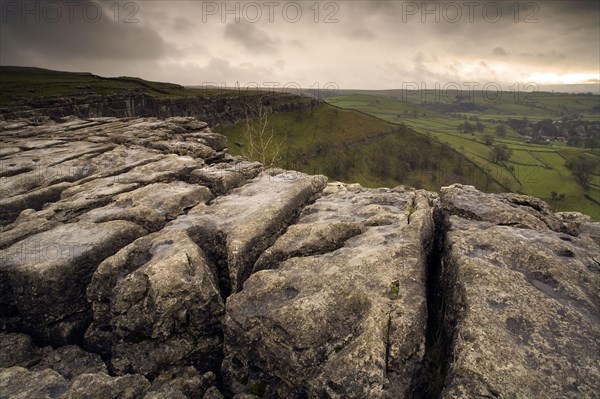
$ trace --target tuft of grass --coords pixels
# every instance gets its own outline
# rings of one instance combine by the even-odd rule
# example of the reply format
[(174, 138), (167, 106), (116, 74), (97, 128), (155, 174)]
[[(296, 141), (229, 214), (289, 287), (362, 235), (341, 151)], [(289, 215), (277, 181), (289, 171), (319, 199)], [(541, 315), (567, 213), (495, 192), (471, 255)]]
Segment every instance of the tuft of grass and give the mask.
[(250, 382), (249, 393), (255, 395), (259, 397), (263, 397), (265, 395), (267, 386), (266, 382), (262, 381), (263, 380), (260, 380), (256, 381), (252, 381)]
[(390, 291), (389, 289), (390, 298), (394, 299), (398, 297), (399, 293), (399, 280), (394, 280), (390, 285)]

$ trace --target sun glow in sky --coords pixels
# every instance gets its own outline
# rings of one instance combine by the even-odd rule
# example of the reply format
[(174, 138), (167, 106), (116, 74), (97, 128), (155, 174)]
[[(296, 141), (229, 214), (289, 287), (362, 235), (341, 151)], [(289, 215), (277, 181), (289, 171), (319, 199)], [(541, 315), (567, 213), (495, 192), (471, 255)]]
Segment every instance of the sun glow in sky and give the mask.
[(579, 84), (596, 83), (600, 82), (600, 75), (597, 73), (570, 73), (561, 75), (556, 73), (537, 73), (530, 75), (527, 79), (533, 82), (537, 82), (541, 84)]

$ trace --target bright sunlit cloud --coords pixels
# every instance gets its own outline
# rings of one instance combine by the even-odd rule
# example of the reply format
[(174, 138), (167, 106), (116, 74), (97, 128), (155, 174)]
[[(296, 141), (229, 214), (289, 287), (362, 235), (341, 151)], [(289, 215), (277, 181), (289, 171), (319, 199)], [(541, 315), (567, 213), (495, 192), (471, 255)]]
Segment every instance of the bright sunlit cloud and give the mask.
[(527, 77), (528, 81), (535, 82), (542, 84), (584, 84), (592, 82), (597, 81), (600, 77), (598, 73), (571, 73), (567, 74), (545, 73), (535, 73)]

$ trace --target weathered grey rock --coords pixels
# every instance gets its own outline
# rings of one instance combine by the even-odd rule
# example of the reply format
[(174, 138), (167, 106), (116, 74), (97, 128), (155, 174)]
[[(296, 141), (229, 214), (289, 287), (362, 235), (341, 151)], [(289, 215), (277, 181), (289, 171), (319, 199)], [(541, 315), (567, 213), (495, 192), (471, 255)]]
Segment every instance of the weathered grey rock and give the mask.
[(166, 182), (178, 180), (187, 180), (190, 172), (195, 169), (203, 165), (203, 162), (190, 157), (170, 154), (165, 156), (158, 161), (139, 166), (125, 173), (111, 178), (112, 182), (127, 183), (138, 183), (149, 184), (159, 182)]
[[(2, 158), (19, 153), (20, 151), (21, 153), (21, 149), (17, 147), (3, 147), (1, 148), (0, 149), (0, 158)], [(1, 173), (0, 171), (0, 176), (4, 176), (4, 171), (2, 171)]]
[(211, 387), (204, 395), (202, 399), (224, 399), (224, 397), (222, 393), (215, 387)]
[[(12, 222), (18, 213), (23, 210), (29, 208), (40, 210), (45, 203), (57, 201), (66, 189), (73, 186), (72, 182), (79, 181), (78, 184), (94, 179), (123, 173), (133, 168), (159, 159), (160, 155), (146, 150), (134, 149), (127, 149), (121, 146), (111, 150), (112, 146), (100, 146), (89, 142), (89, 146), (79, 152), (74, 148), (70, 157), (65, 154), (62, 158), (63, 162), (54, 162), (49, 159), (32, 156), (30, 162), (35, 166), (27, 166), (26, 173), (18, 173), (12, 176), (0, 178), (0, 187), (3, 192), (1, 201), (3, 209), (3, 224)], [(29, 154), (34, 151), (28, 151), (24, 154)]]
[(8, 334), (0, 333), (0, 368), (6, 368), (14, 366), (29, 367), (39, 362), (45, 351), (35, 346), (29, 336), (23, 334), (11, 333)]
[[(205, 123), (189, 117), (163, 120), (153, 119), (122, 120), (107, 118), (90, 121), (70, 119), (64, 123), (47, 123), (41, 127), (30, 126), (28, 131), (19, 130), (18, 125), (3, 124), (2, 146), (15, 146), (19, 151), (4, 152), (4, 157), (0, 163), (0, 224), (5, 225), (13, 222), (20, 212), (29, 208), (41, 211), (44, 204), (57, 201), (64, 190), (72, 188), (68, 195), (87, 190), (86, 182), (103, 178), (114, 183), (138, 183), (147, 184), (177, 180), (187, 180), (191, 171), (205, 166), (203, 159), (214, 161), (224, 157), (226, 138), (207, 129)], [(175, 154), (189, 154), (199, 158), (179, 157)]]
[(442, 397), (533, 397), (566, 398), (594, 397), (600, 390), (598, 354), (600, 350), (599, 271), (600, 247), (587, 237), (575, 237), (547, 229), (544, 225), (557, 216), (546, 214), (523, 214), (518, 207), (511, 216), (497, 203), (497, 196), (478, 193), (477, 214), (463, 213), (464, 201), (458, 209), (454, 199), (465, 191), (471, 196), (474, 189), (455, 186), (442, 189), (441, 206), (446, 212), (446, 231), (443, 269), (439, 280), (443, 289), (445, 306), (443, 321), (448, 369)]
[(174, 388), (165, 387), (155, 391), (151, 391), (146, 394), (143, 399), (188, 399), (186, 395), (184, 395), (181, 391)]
[(182, 213), (185, 209), (190, 208), (200, 203), (204, 204), (212, 200), (213, 196), (208, 188), (200, 185), (190, 184), (183, 182), (175, 182), (173, 183), (156, 183), (125, 193), (115, 196), (111, 204), (91, 211), (80, 217), (80, 221), (101, 222), (113, 220), (126, 220), (131, 221), (145, 228), (149, 231), (155, 231), (163, 227), (166, 222), (172, 220)]
[(0, 368), (6, 368), (14, 366), (28, 367), (30, 371), (42, 371), (46, 369), (50, 369), (57, 372), (66, 379), (70, 380), (84, 373), (108, 372), (106, 366), (99, 355), (86, 352), (77, 346), (65, 346), (54, 350), (50, 347), (40, 348), (34, 345), (30, 337), (23, 334), (9, 333), (11, 334), (0, 334)]
[(254, 271), (274, 268), (281, 262), (289, 258), (322, 254), (333, 251), (343, 246), (346, 241), (352, 237), (361, 234), (363, 225), (356, 221), (349, 222), (339, 221), (324, 221), (317, 223), (307, 223), (304, 221), (289, 227), (285, 235), (277, 240), (274, 245), (267, 249), (259, 258), (254, 267)]
[[(444, 189), (433, 218), (435, 194), (407, 188), (368, 190), (356, 185), (326, 184), (326, 179), (278, 169), (261, 173), (262, 165), (227, 155), (227, 140), (195, 118), (96, 118), (86, 121), (71, 116), (61, 121), (0, 122), (0, 351), (0, 398), (223, 398), (277, 398), (522, 397), (593, 397), (599, 390), (600, 224), (579, 213), (555, 213), (539, 199), (515, 194), (484, 194), (471, 187), (456, 185)], [(69, 104), (70, 108), (97, 116), (118, 105)], [(27, 332), (40, 344), (51, 342), (60, 348), (36, 347), (29, 336), (5, 331)], [(135, 116), (137, 104), (125, 103), (124, 113)], [(85, 352), (77, 345), (86, 327)]]
[[(76, 151), (69, 157), (65, 157), (65, 162), (58, 162), (49, 159), (43, 160), (36, 157), (32, 158), (30, 163), (21, 162), (16, 164), (25, 167), (30, 170), (23, 173), (15, 173), (14, 175), (0, 178), (0, 185), (3, 189), (3, 194), (12, 196), (25, 193), (37, 188), (46, 187), (63, 182), (72, 182), (88, 176), (95, 172), (93, 159), (103, 152), (111, 150), (114, 146), (100, 145), (89, 143), (89, 149), (80, 155)], [(7, 160), (11, 166), (15, 161)], [(42, 163), (46, 160), (46, 164)]]
[(94, 153), (85, 154), (61, 163), (55, 163), (45, 166), (36, 165), (35, 170), (2, 179), (1, 186), (12, 196), (24, 193), (36, 188), (50, 186), (62, 182), (86, 181), (92, 179), (115, 175), (126, 172), (131, 169), (160, 159), (162, 155), (144, 149), (134, 148), (104, 146), (97, 148)]
[(201, 399), (206, 391), (215, 384), (216, 380), (214, 373), (208, 372), (202, 375), (192, 366), (186, 367), (172, 368), (162, 373), (152, 381), (152, 390), (160, 392), (168, 391), (175, 392), (181, 392), (187, 399)]
[(240, 290), (246, 278), (250, 275), (255, 261), (262, 251), (269, 246), (300, 212), (304, 206), (315, 199), (326, 184), (326, 178), (322, 176), (309, 176), (298, 172), (274, 171), (270, 173), (264, 173), (253, 181), (233, 191), (229, 195), (216, 198), (210, 206), (199, 205), (169, 224), (166, 230), (185, 230), (195, 242), (199, 244), (217, 264), (221, 289), (226, 297), (230, 291), (236, 292)]
[(15, 109), (7, 108), (0, 110), (0, 120), (4, 119), (10, 123), (14, 122), (16, 118), (28, 118), (27, 128), (31, 130), (35, 119), (44, 121), (48, 116), (57, 119), (67, 116), (76, 115), (77, 117), (96, 120), (105, 119), (158, 116), (162, 118), (181, 116), (194, 115), (213, 126), (225, 123), (235, 123), (245, 120), (248, 110), (248, 101), (255, 103), (262, 102), (265, 107), (270, 107), (274, 112), (313, 108), (319, 104), (321, 100), (301, 99), (296, 95), (288, 93), (270, 93), (266, 95), (262, 90), (248, 97), (248, 93), (241, 95), (232, 93), (215, 96), (210, 95), (198, 97), (193, 96), (182, 98), (159, 98), (146, 93), (134, 91), (130, 92), (105, 95), (90, 93), (83, 93), (75, 97), (60, 97), (36, 99), (23, 99), (27, 103), (25, 109), (21, 107)]
[(227, 147), (227, 137), (221, 134), (215, 133), (208, 131), (186, 134), (186, 137), (188, 137), (196, 139), (200, 142), (205, 144), (211, 147), (216, 151), (224, 151)]
[(47, 352), (41, 360), (34, 366), (29, 369), (32, 371), (41, 371), (45, 369), (51, 369), (59, 373), (67, 380), (71, 380), (80, 375), (91, 373), (108, 373), (106, 366), (99, 355), (87, 352), (77, 346), (69, 345)]
[(104, 373), (95, 373), (93, 374), (83, 374), (77, 377), (70, 385), (68, 390), (60, 399), (142, 399), (150, 388), (150, 383), (143, 376), (137, 375), (129, 375), (118, 377), (112, 377)]
[(130, 184), (145, 185), (162, 182), (171, 182), (180, 180), (187, 181), (191, 171), (204, 165), (202, 161), (187, 157), (172, 155), (167, 155), (156, 161), (136, 167), (122, 174), (97, 179), (73, 186), (63, 192), (61, 196), (62, 201), (77, 194), (83, 194), (91, 190), (108, 189), (116, 184), (126, 185)]
[[(424, 350), (426, 319), (425, 272), (428, 247), (433, 232), (429, 200), (424, 193), (412, 191), (368, 190), (360, 187), (334, 184), (329, 186), (314, 204), (305, 208), (295, 228), (289, 230), (266, 252), (271, 270), (258, 271), (247, 280), (242, 291), (229, 297), (227, 304), (223, 373), (228, 388), (235, 393), (248, 392), (271, 398), (329, 397), (334, 398), (395, 398), (410, 394), (412, 385), (418, 374)], [(330, 242), (318, 243), (319, 238), (308, 233), (328, 231), (337, 227), (343, 232)]]
[(203, 184), (210, 188), (215, 195), (224, 195), (233, 189), (245, 184), (249, 180), (258, 176), (263, 168), (262, 164), (255, 162), (251, 162), (237, 159), (233, 162), (229, 163), (220, 163), (204, 167), (193, 171), (190, 176), (190, 182)]
[(199, 142), (164, 140), (158, 141), (151, 141), (147, 144), (152, 148), (161, 150), (167, 153), (182, 155), (187, 155), (207, 160), (216, 156), (214, 149), (205, 144)]
[(49, 369), (31, 372), (24, 368), (20, 367), (12, 367), (0, 369), (0, 399), (53, 399), (64, 398), (63, 394), (67, 391), (68, 385), (67, 381), (58, 373)]
[[(116, 145), (112, 144), (102, 144), (85, 141), (78, 141), (74, 142), (71, 138), (67, 144), (43, 149), (36, 149), (28, 151), (20, 151), (13, 156), (9, 156), (2, 159), (2, 169), (0, 175), (2, 185), (12, 180), (5, 177), (14, 177), (21, 174), (36, 177), (35, 181), (42, 185), (48, 185), (51, 180), (64, 175), (68, 176), (70, 171), (66, 168), (60, 169), (55, 169), (54, 167), (79, 158), (88, 158), (111, 150)], [(11, 141), (17, 145), (22, 145), (25, 141), (22, 132), (18, 132), (18, 136)], [(41, 135), (54, 134), (53, 127), (41, 133)], [(29, 171), (34, 173), (32, 175), (28, 175)], [(10, 145), (10, 139), (7, 144)]]
[(81, 191), (71, 196), (65, 195), (65, 190), (60, 194), (66, 198), (50, 204), (38, 212), (28, 208), (21, 212), (14, 223), (3, 228), (0, 238), (0, 249), (6, 248), (18, 241), (35, 234), (49, 230), (64, 222), (70, 222), (77, 221), (79, 216), (97, 207), (107, 205), (115, 195), (132, 190), (140, 186), (136, 183), (123, 184), (119, 183), (108, 183), (102, 179), (98, 179), (89, 184), (86, 191)]
[(101, 261), (146, 232), (142, 228), (130, 222), (117, 221), (100, 224), (77, 223), (59, 226), (53, 229), (27, 238), (0, 252), (0, 304), (3, 308), (2, 321), (8, 325), (9, 330), (25, 331), (42, 342), (62, 345), (72, 342), (76, 342), (89, 322), (89, 306), (85, 298), (86, 288), (96, 267)]
[(533, 229), (543, 231), (551, 230), (558, 231), (566, 231), (566, 228), (560, 219), (553, 214), (549, 205), (534, 197), (510, 193), (489, 195), (479, 191), (473, 186), (455, 184), (449, 187), (444, 187), (441, 193), (443, 210), (447, 213), (475, 220), (487, 221), (495, 224)]
[(51, 147), (63, 144), (67, 144), (67, 142), (63, 140), (42, 139), (40, 140), (30, 140), (24, 143), (21, 143), (19, 146), (20, 149), (25, 151), (35, 149), (42, 149)]
[(63, 182), (47, 187), (43, 187), (32, 191), (7, 198), (0, 199), (0, 225), (4, 226), (13, 222), (23, 210), (30, 209), (40, 210), (46, 203), (58, 201), (62, 192), (73, 185), (71, 182)]
[(600, 245), (600, 223), (594, 222), (593, 221), (590, 216), (582, 214), (578, 212), (560, 212), (555, 214), (567, 227), (568, 232), (573, 235), (584, 237), (588, 237), (598, 245)]
[(215, 272), (202, 251), (183, 231), (163, 231), (140, 238), (103, 262), (96, 271), (88, 290), (88, 297), (92, 304), (95, 319), (86, 334), (86, 344), (110, 358), (113, 369), (119, 373), (135, 372), (153, 376), (171, 366), (192, 364), (203, 370), (214, 368), (218, 363), (221, 340), (221, 320), (224, 308), (218, 286)]

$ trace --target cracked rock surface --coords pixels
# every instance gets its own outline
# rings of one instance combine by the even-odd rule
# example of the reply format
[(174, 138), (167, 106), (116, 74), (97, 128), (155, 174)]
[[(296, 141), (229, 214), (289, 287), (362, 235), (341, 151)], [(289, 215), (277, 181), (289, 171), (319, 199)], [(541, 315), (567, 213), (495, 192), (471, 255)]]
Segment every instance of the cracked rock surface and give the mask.
[(455, 185), (441, 190), (441, 205), (445, 211), (447, 234), (441, 283), (446, 294), (447, 306), (444, 324), (451, 340), (452, 353), (443, 397), (565, 397), (575, 398), (596, 396), (600, 386), (600, 322), (599, 318), (600, 250), (593, 238), (583, 234), (575, 236), (564, 233), (565, 229), (540, 201), (530, 198), (520, 200), (509, 220), (499, 203), (509, 198), (509, 203), (514, 203), (512, 195), (479, 194), (478, 207), (472, 207), (466, 199), (474, 192), (474, 188)]
[[(401, 397), (410, 393), (412, 378), (416, 373), (423, 355), (426, 320), (425, 274), (428, 245), (432, 235), (431, 209), (426, 193), (413, 191), (369, 190), (358, 186), (330, 185), (315, 203), (305, 208), (297, 223), (276, 242), (257, 265), (269, 264), (269, 269), (256, 272), (248, 279), (241, 292), (231, 296), (227, 303), (224, 374), (234, 391), (242, 391), (257, 384), (264, 384), (266, 397), (327, 397), (356, 398)], [(323, 236), (334, 230), (340, 232), (329, 238)], [(409, 207), (415, 206), (413, 214), (409, 213)]]
[(536, 198), (515, 194), (485, 194), (470, 186), (452, 185), (438, 194), (400, 186), (392, 189), (367, 189), (355, 184), (328, 183), (325, 177), (275, 169), (264, 170), (261, 164), (227, 154), (227, 139), (195, 118), (66, 118), (56, 121), (17, 120), (0, 124), (0, 398), (206, 399), (211, 398), (436, 398), (440, 397), (565, 398), (594, 397), (600, 390), (600, 224), (577, 212), (553, 213), (548, 205)]

